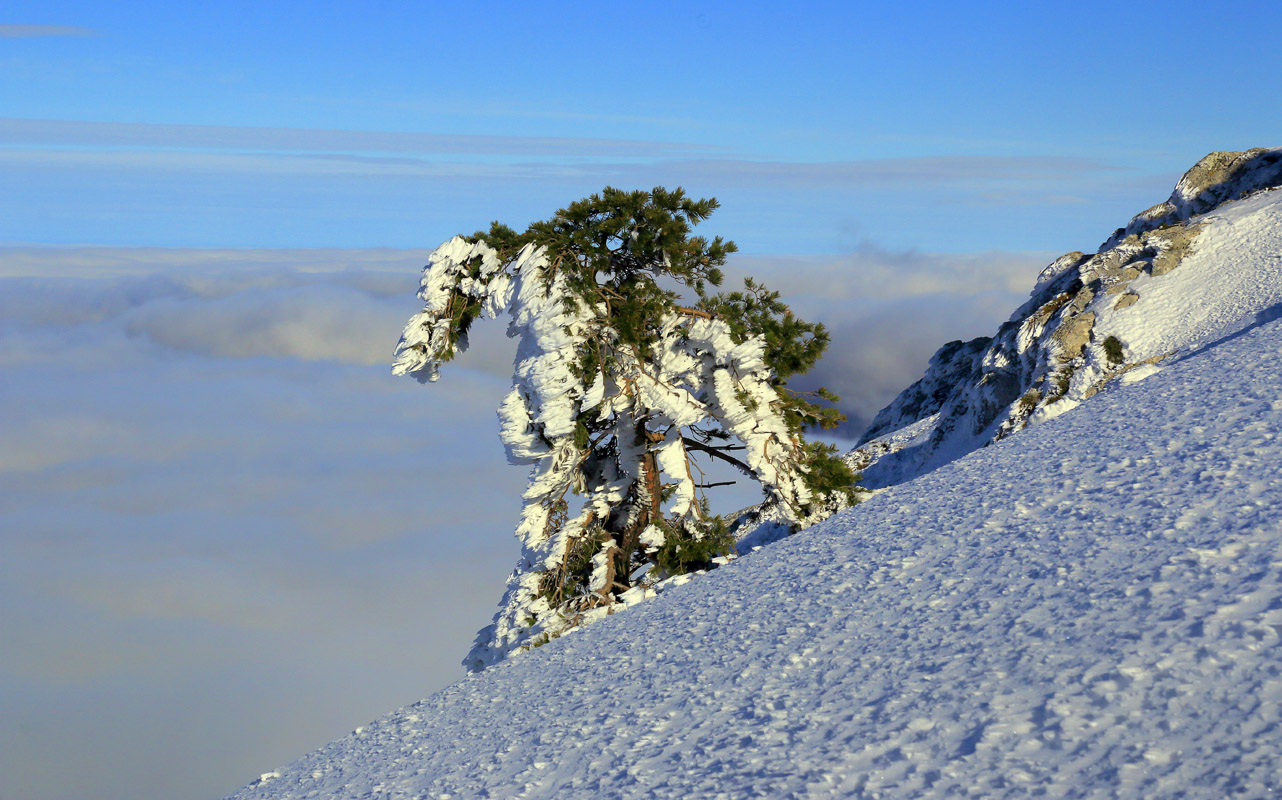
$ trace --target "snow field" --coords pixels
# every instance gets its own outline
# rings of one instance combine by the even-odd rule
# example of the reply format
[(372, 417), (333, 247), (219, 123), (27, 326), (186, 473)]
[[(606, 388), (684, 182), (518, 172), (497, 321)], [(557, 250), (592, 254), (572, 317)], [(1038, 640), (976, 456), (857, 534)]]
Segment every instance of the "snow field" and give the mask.
[(1265, 797), (1282, 790), (1282, 379), (1282, 321), (1262, 321), (1140, 380), (1114, 385), (1078, 409), (983, 449), (641, 605), (473, 676), (417, 704), (399, 710), (238, 792), (233, 798), (598, 798)]
[(1136, 305), (1124, 310), (1102, 309), (1097, 338), (1116, 335), (1126, 344), (1131, 361), (1150, 358), (1198, 344), (1240, 321), (1250, 321), (1253, 315), (1282, 302), (1282, 191), (1272, 190), (1221, 206), (1200, 219), (1204, 223), (1189, 253), (1171, 273), (1159, 276), (1141, 275), (1129, 288), (1142, 298)]

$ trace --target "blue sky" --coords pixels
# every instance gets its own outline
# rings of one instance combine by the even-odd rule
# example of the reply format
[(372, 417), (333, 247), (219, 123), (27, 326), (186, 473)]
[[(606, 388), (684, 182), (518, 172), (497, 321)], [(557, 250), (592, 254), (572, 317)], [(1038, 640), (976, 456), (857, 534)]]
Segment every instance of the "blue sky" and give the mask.
[(478, 326), (474, 347), (429, 388), (387, 373), (426, 253), (445, 238), (501, 220), (521, 226), (609, 183), (627, 188), (678, 185), (723, 203), (705, 228), (741, 244), (728, 273), (761, 277), (805, 317), (828, 324), (834, 343), (810, 380), (838, 390), (854, 436), (946, 340), (990, 333), (1025, 297), (1039, 268), (1069, 249), (1091, 250), (1135, 213), (1166, 198), (1181, 172), (1212, 150), (1281, 145), (1282, 6), (1275, 3), (784, 4), (763, 10), (738, 4), (106, 3), (8, 2), (0, 12), (0, 654), (0, 795), (35, 800), (196, 800), (220, 795), (380, 714), (457, 680), (472, 633), (487, 622), (519, 548), (511, 534), (524, 474), (504, 464), (493, 411), (511, 374), (512, 345), (498, 325)]
[[(520, 225), (607, 183), (630, 186), (679, 183), (724, 203), (716, 222), (749, 253), (837, 253), (860, 242), (937, 251), (1082, 248), (1096, 244), (1101, 220), (1128, 213), (1207, 151), (1258, 146), (1277, 131), (1276, 92), (1265, 79), (1282, 65), (1275, 43), (1282, 13), (1275, 4), (1130, 4), (790, 4), (763, 11), (726, 3), (616, 4), (588, 10), (574, 4), (296, 4), (32, 3), (9, 4), (10, 35), (0, 37), (0, 156), (3, 160), (0, 241), (57, 244), (247, 246), (424, 247), (498, 217)], [(1052, 233), (1026, 229), (1049, 215), (1059, 221)]]

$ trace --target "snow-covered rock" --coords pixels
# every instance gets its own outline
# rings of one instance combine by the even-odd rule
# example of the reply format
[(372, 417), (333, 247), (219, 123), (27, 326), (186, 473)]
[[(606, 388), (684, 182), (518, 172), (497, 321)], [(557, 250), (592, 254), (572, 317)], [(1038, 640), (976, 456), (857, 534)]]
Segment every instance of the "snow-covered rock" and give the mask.
[(1142, 213), (1112, 235), (1093, 256), (1077, 252), (1064, 255), (1043, 270), (1030, 297), (992, 337), (946, 344), (932, 359), (925, 375), (880, 412), (848, 460), (863, 472), (865, 487), (878, 488), (906, 481), (1032, 424), (1060, 415), (1091, 398), (1116, 379), (1150, 374), (1172, 358), (1282, 303), (1282, 188), (1282, 149), (1257, 149), (1239, 153), (1211, 153), (1182, 177), (1169, 200)]

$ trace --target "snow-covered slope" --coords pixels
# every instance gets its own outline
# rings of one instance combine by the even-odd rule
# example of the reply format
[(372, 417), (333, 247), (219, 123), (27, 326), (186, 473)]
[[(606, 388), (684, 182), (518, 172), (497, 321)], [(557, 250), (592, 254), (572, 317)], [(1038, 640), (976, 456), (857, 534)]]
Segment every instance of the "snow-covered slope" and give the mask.
[(1029, 300), (990, 338), (948, 343), (933, 357), (925, 375), (877, 415), (850, 461), (864, 472), (864, 485), (875, 489), (908, 480), (976, 448), (1064, 412), (1093, 397), (1111, 381), (1145, 375), (1224, 327), (1282, 302), (1282, 188), (1282, 149), (1259, 149), (1238, 153), (1212, 153), (1186, 172), (1167, 201), (1139, 214), (1124, 228), (1118, 228), (1092, 257), (1076, 251), (1057, 259), (1042, 272)]
[(1163, 370), (1142, 380), (1109, 382), (1090, 403), (977, 451), (640, 606), (487, 670), (369, 725), (240, 791), (235, 798), (417, 798), (1188, 797), (1267, 796), (1282, 783), (1282, 322), (1267, 310), (1229, 321), (1229, 333), (1162, 361)]

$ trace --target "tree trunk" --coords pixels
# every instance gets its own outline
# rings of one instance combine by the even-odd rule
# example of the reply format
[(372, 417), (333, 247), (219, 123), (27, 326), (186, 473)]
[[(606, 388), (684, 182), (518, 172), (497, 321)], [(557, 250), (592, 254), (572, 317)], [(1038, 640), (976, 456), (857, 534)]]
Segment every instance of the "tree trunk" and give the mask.
[(646, 430), (644, 421), (638, 421), (636, 431), (636, 440), (646, 444), (646, 450), (641, 460), (641, 475), (635, 488), (638, 511), (635, 521), (621, 534), (615, 573), (615, 585), (624, 589), (631, 588), (632, 557), (638, 547), (641, 534), (647, 527), (662, 517), (661, 504), (661, 472), (656, 455), (650, 447), (665, 440), (662, 434)]

